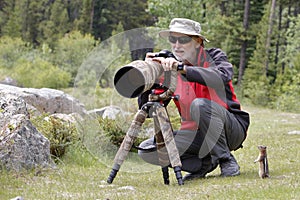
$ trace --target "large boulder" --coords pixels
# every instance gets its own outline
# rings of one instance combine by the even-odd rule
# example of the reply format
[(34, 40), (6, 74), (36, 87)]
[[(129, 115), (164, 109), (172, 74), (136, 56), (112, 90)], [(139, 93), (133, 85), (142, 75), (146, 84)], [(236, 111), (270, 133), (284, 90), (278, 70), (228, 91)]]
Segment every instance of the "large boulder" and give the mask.
[(29, 108), (40, 113), (44, 113), (44, 112), (52, 114), (55, 113), (62, 113), (66, 114), (77, 113), (81, 115), (87, 114), (83, 104), (73, 97), (67, 94), (62, 91), (53, 89), (45, 88), (38, 89), (34, 88), (22, 88), (4, 84), (0, 84), (0, 93), (5, 94), (11, 94), (20, 97), (26, 101), (28, 108)]
[(27, 109), (26, 103), (21, 97), (11, 94), (4, 94), (0, 93), (0, 168), (4, 168), (8, 170), (14, 170), (19, 171), (23, 169), (31, 169), (39, 167), (45, 168), (46, 167), (54, 167), (55, 165), (51, 159), (50, 150), (50, 144), (49, 140), (40, 133), (37, 130), (30, 121), (30, 117), (29, 113)]

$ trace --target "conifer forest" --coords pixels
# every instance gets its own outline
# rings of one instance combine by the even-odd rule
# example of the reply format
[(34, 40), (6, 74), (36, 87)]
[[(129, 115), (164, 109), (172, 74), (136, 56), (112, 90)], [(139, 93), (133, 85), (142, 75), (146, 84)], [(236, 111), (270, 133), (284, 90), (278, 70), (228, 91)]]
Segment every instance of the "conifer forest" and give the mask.
[[(210, 41), (205, 48), (216, 47), (223, 49), (234, 67), (234, 82), (239, 98), (252, 104), (285, 111), (300, 112), (300, 1), (292, 0), (217, 0), (213, 1), (205, 0), (52, 0), (0, 0), (0, 81), (8, 77), (17, 81), (20, 86), (27, 87), (46, 87), (58, 89), (72, 87), (79, 67), (92, 49), (115, 34), (136, 28), (151, 27), (167, 28), (171, 19), (175, 17), (189, 18), (201, 23), (203, 33)], [(107, 77), (102, 77), (107, 81), (100, 81), (100, 87), (112, 87), (109, 83), (112, 78), (111, 73), (107, 73)], [(137, 52), (125, 61), (133, 60), (141, 57), (144, 52)], [(131, 46), (132, 40), (128, 39)]]

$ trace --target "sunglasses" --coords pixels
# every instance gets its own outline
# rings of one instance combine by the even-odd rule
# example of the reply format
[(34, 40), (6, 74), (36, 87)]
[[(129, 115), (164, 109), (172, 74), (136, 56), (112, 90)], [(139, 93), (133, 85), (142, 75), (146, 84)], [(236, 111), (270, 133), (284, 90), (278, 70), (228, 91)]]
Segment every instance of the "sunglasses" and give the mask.
[(190, 42), (192, 39), (192, 37), (188, 36), (174, 37), (176, 36), (169, 36), (169, 42), (174, 43), (178, 42), (177, 41), (181, 44), (185, 44)]

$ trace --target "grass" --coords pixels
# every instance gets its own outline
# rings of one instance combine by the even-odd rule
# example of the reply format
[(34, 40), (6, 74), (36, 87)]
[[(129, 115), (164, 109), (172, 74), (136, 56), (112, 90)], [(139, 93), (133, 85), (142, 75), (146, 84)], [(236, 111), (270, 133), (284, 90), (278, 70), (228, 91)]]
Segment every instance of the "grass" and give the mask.
[[(193, 181), (187, 182), (182, 186), (178, 186), (175, 179), (174, 173), (170, 170), (171, 185), (167, 186), (163, 184), (161, 172), (159, 167), (153, 166), (152, 172), (130, 172), (120, 171), (111, 185), (107, 184), (106, 180), (111, 170), (111, 166), (107, 166), (96, 159), (87, 152), (75, 146), (71, 148), (65, 156), (58, 164), (58, 168), (54, 170), (25, 172), (0, 172), (0, 199), (4, 200), (13, 198), (17, 196), (22, 196), (25, 200), (42, 199), (77, 199), (94, 200), (99, 199), (103, 200), (132, 199), (190, 199), (292, 199), (300, 199), (300, 175), (299, 171), (300, 161), (299, 149), (300, 141), (300, 135), (296, 135), (288, 134), (288, 132), (296, 130), (300, 131), (300, 114), (286, 113), (250, 106), (243, 108), (251, 114), (251, 125), (248, 133), (248, 137), (244, 144), (244, 148), (233, 153), (240, 164), (241, 170), (241, 175), (237, 177), (223, 178), (219, 177), (219, 168), (211, 173), (206, 178)], [(258, 155), (257, 145), (267, 145), (270, 173), (270, 178), (261, 180), (258, 176), (258, 164), (253, 162)], [(124, 161), (130, 165), (132, 160), (128, 159)]]

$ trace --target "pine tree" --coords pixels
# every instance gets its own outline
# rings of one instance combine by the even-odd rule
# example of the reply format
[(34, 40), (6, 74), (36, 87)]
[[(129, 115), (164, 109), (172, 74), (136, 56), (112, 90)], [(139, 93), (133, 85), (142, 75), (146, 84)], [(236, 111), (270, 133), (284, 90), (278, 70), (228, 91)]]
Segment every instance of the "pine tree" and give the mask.
[(78, 30), (79, 30), (83, 33), (92, 33), (93, 17), (94, 17), (95, 3), (96, 0), (83, 0), (82, 3), (80, 13), (75, 23)]
[(256, 47), (252, 57), (250, 58), (248, 67), (245, 74), (244, 78), (243, 87), (243, 92), (244, 96), (250, 98), (252, 102), (256, 104), (267, 105), (268, 99), (269, 86), (269, 82), (266, 75), (265, 68), (265, 61), (268, 59), (265, 54), (266, 50), (266, 43), (267, 31), (269, 15), (269, 11), (268, 7), (266, 7), (264, 16), (259, 23), (255, 26), (256, 30), (260, 30), (255, 34), (257, 35), (256, 42)]
[(49, 5), (49, 7), (47, 7), (47, 11), (44, 16), (45, 18), (40, 24), (39, 29), (41, 32), (42, 41), (48, 44), (52, 48), (56, 47), (55, 46), (57, 41), (70, 31), (71, 31), (67, 9), (67, 4), (63, 1), (54, 1), (53, 4)]
[(289, 27), (284, 35), (286, 43), (286, 47), (284, 53), (280, 56), (282, 62), (286, 63), (286, 67), (282, 68), (279, 62), (278, 66), (276, 80), (272, 88), (271, 93), (271, 104), (272, 108), (280, 109), (289, 111), (294, 112), (300, 112), (300, 101), (299, 103), (300, 95), (300, 54), (298, 50), (300, 49), (300, 16), (298, 15), (297, 17), (293, 17), (289, 18), (290, 22), (289, 23)]
[[(237, 84), (240, 86), (242, 81), (242, 77), (243, 77), (246, 66), (246, 52), (248, 44), (248, 40), (247, 38), (243, 38), (241, 42), (240, 60), (239, 65), (239, 69), (238, 80)], [(250, 0), (245, 0), (244, 12), (243, 23), (244, 33), (243, 31), (243, 36), (246, 37), (247, 33), (248, 35), (249, 23), (249, 18), (250, 4)]]
[(34, 1), (24, 0), (26, 1), (21, 1), (21, 7), (23, 8), (21, 16), (22, 16), (22, 38), (26, 41), (34, 44), (35, 45), (39, 45), (40, 43), (39, 39), (40, 34), (39, 29), (39, 23), (43, 20), (43, 16), (44, 10), (46, 7), (44, 5), (45, 0), (38, 1)]
[(22, 9), (21, 9), (19, 1), (10, 1), (4, 2), (3, 0), (2, 4), (4, 5), (5, 3), (5, 6), (1, 12), (0, 10), (1, 19), (3, 20), (0, 24), (4, 23), (3, 24), (1, 29), (2, 35), (7, 35), (11, 37), (21, 37), (21, 27), (22, 23), (21, 12)]

